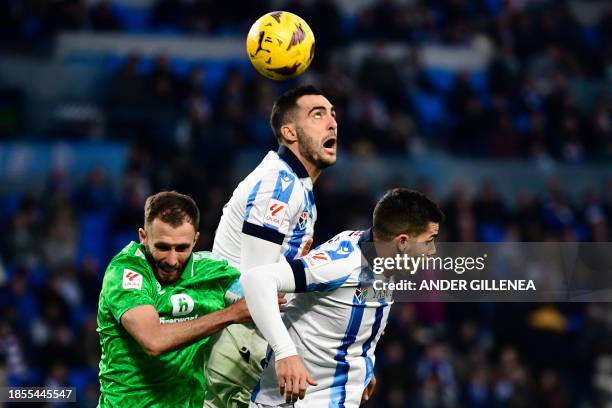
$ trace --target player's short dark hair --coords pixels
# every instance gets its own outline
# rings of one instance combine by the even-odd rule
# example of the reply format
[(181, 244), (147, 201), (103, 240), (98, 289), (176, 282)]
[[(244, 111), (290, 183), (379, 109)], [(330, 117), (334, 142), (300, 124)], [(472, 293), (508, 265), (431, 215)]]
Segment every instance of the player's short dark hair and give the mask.
[(404, 188), (396, 188), (388, 190), (376, 204), (373, 215), (373, 230), (375, 237), (385, 241), (389, 241), (399, 234), (407, 234), (411, 236), (418, 235), (426, 231), (430, 222), (437, 223), (441, 223), (444, 219), (444, 215), (439, 206), (425, 195), (417, 191)]
[(270, 118), (270, 125), (278, 141), (279, 145), (282, 145), (282, 135), (281, 130), (282, 126), (294, 119), (293, 114), (297, 105), (297, 100), (301, 97), (307, 95), (324, 95), (319, 89), (311, 85), (302, 85), (291, 89), (282, 94), (275, 102), (272, 108)]
[(159, 219), (165, 223), (169, 224), (173, 227), (177, 227), (187, 222), (193, 225), (197, 232), (200, 220), (200, 215), (199, 210), (194, 200), (189, 196), (173, 191), (163, 191), (148, 197), (145, 203), (144, 212), (144, 220), (145, 226), (150, 225), (155, 219)]

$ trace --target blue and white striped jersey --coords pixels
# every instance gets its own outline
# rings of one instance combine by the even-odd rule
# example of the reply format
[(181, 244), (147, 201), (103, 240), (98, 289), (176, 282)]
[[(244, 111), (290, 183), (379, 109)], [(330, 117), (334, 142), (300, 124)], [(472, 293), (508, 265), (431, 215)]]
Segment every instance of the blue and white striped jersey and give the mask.
[(291, 151), (284, 147), (280, 147), (278, 153), (270, 151), (258, 166), (238, 185), (229, 201), (224, 207), (213, 245), (213, 252), (227, 259), (231, 265), (239, 267), (241, 260), (241, 232), (282, 246), (281, 253), (288, 260), (293, 260), (300, 254), (304, 245), (312, 236), (317, 215), (314, 198), (312, 181), (303, 165)]
[[(373, 287), (374, 280), (389, 281), (393, 279), (380, 274), (375, 274), (370, 266), (373, 245), (369, 231), (347, 231), (339, 234), (304, 257), (290, 262), (296, 285), (296, 296), (287, 306), (283, 320), (301, 358), (318, 385), (308, 387), (305, 398), (295, 403), (294, 407), (358, 407), (364, 389), (372, 377), (375, 360), (374, 352), (378, 341), (386, 325), (392, 299), (391, 291), (376, 291)], [(273, 351), (269, 348), (267, 358), (268, 364), (263, 373), (260, 382), (253, 391), (251, 406), (280, 406), (285, 402), (279, 391), (276, 377)]]

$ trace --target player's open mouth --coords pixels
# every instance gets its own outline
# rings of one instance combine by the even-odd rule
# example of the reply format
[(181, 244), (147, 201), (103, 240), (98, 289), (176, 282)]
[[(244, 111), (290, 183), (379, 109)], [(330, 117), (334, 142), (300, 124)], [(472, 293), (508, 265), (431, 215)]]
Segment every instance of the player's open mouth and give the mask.
[(323, 142), (323, 147), (326, 152), (326, 153), (335, 155), (336, 151), (336, 145), (337, 141), (336, 137), (330, 137)]

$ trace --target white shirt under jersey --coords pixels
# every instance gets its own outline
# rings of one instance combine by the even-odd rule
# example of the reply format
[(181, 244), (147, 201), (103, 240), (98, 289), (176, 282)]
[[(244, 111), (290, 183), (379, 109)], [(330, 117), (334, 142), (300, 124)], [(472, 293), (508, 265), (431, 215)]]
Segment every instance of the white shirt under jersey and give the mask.
[[(303, 165), (293, 153), (282, 145), (277, 152), (270, 151), (256, 168), (236, 187), (230, 200), (224, 207), (213, 245), (213, 252), (227, 259), (231, 265), (245, 269), (260, 264), (263, 257), (264, 263), (276, 262), (284, 256), (287, 260), (293, 260), (300, 254), (304, 245), (312, 236), (317, 215), (315, 206), (312, 181)], [(244, 242), (244, 236), (262, 240), (279, 248), (262, 245), (261, 241)], [(275, 259), (266, 261), (264, 256), (271, 252), (275, 253)], [(240, 253), (241, 251), (260, 252), (249, 254)], [(276, 257), (280, 250), (280, 256)]]
[[(304, 257), (293, 261), (255, 268), (243, 275), (241, 282), (254, 320), (270, 345), (267, 357), (268, 364), (252, 394), (252, 406), (282, 406), (285, 402), (284, 397), (280, 395), (274, 361), (297, 353), (318, 385), (308, 387), (305, 398), (295, 403), (294, 407), (359, 407), (363, 391), (372, 378), (375, 359), (374, 352), (378, 341), (385, 328), (392, 299), (392, 292), (373, 289), (374, 280), (390, 281), (383, 274), (376, 275), (370, 266), (373, 250), (370, 230), (364, 231), (347, 231), (339, 234)], [(263, 305), (263, 286), (269, 287), (271, 282), (262, 280), (264, 269), (275, 271), (267, 274), (277, 286), (278, 290), (295, 289), (296, 296), (286, 309), (283, 320), (286, 331), (283, 326), (273, 326), (276, 317), (268, 309), (274, 307), (274, 298), (269, 304)], [(290, 337), (286, 339), (278, 332), (283, 332)]]

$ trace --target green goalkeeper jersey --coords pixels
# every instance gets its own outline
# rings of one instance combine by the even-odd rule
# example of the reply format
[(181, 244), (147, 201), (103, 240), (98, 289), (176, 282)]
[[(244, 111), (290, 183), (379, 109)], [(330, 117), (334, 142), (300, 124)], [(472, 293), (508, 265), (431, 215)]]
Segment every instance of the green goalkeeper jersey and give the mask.
[(97, 321), (101, 347), (101, 356), (99, 377), (101, 389), (99, 407), (201, 407), (203, 403), (205, 384), (203, 369), (208, 353), (206, 346), (209, 337), (178, 350), (167, 353), (159, 357), (149, 357), (120, 323), (122, 314), (136, 306), (151, 305), (157, 310), (162, 324), (170, 324), (198, 318), (225, 307), (224, 294), (233, 281), (239, 277), (239, 271), (208, 252), (196, 252), (192, 254), (180, 278), (173, 284), (162, 286), (155, 277), (152, 269), (145, 256), (144, 247), (132, 241), (111, 261), (105, 273), (98, 308)]

